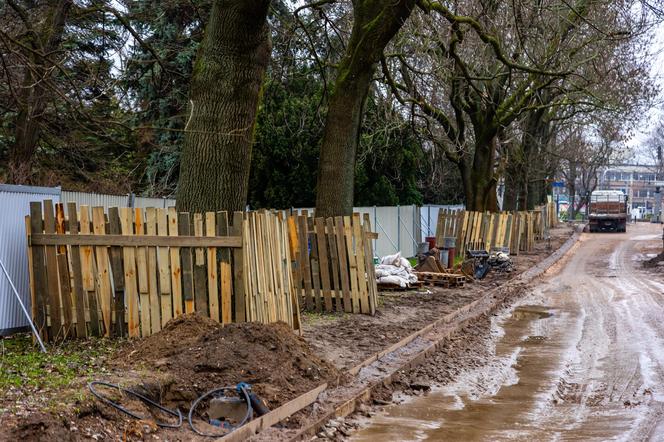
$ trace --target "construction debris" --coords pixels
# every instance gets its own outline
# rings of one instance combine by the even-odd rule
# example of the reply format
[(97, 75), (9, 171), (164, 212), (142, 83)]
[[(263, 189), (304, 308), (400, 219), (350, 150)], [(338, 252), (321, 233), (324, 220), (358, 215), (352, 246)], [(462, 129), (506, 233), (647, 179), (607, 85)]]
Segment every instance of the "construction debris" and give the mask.
[(375, 269), (376, 279), (379, 284), (383, 284), (391, 286), (398, 286), (402, 288), (408, 288), (419, 281), (409, 261), (401, 256), (401, 251), (396, 254), (386, 256), (381, 259), (381, 263), (377, 265)]

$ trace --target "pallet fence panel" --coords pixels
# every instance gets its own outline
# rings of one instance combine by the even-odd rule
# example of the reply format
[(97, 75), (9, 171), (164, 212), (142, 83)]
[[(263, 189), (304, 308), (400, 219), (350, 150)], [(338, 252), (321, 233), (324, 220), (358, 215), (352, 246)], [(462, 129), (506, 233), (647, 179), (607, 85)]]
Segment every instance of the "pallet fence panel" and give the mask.
[(339, 258), (333, 218), (330, 217), (325, 220), (325, 227), (327, 235), (327, 242), (330, 253), (330, 263), (332, 288), (331, 290), (334, 301), (334, 305), (337, 312), (343, 312), (343, 293), (341, 287), (339, 274), (340, 270), (339, 265)]
[[(299, 301), (294, 285), (290, 238), (292, 237), (287, 217), (277, 212), (233, 213), (233, 225), (229, 228), (227, 212), (179, 214), (173, 209), (157, 209), (109, 208), (107, 214), (102, 207), (94, 207), (91, 214), (86, 205), (77, 212), (75, 204), (68, 204), (66, 220), (64, 206), (45, 202), (32, 204), (30, 214), (26, 219), (33, 313), (40, 335), (50, 341), (95, 335), (141, 337), (158, 332), (173, 315), (179, 315), (188, 310), (208, 316), (222, 323), (250, 320), (265, 322), (285, 321), (295, 330), (300, 330)], [(315, 225), (327, 245), (326, 224), (319, 221)], [(332, 292), (332, 280), (328, 278), (325, 291)], [(209, 246), (196, 238), (209, 238)], [(333, 308), (331, 297), (325, 308)], [(320, 248), (327, 254), (329, 246)], [(47, 248), (55, 253), (47, 256)], [(329, 271), (330, 260), (324, 268)], [(194, 278), (196, 270), (201, 278)]]

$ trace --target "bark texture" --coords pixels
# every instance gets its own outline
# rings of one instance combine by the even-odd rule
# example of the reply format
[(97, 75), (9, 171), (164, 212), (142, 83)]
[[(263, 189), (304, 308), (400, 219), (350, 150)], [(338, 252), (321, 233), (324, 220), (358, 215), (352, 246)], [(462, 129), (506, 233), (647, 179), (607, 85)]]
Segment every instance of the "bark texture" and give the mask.
[(374, 0), (353, 0), (354, 21), (350, 39), (344, 56), (339, 66), (336, 80), (329, 102), (329, 107), (321, 146), (317, 187), (316, 215), (326, 217), (352, 214), (353, 205), (355, 161), (365, 103), (376, 64), (380, 59), (386, 46), (398, 31), (410, 14), (415, 4), (415, 0), (398, 0), (394, 1)]
[(262, 92), (262, 85), (270, 55), (270, 41), (266, 18), (270, 0), (215, 0), (213, 5), (203, 41), (195, 63), (190, 91), (190, 113), (186, 128), (184, 145), (181, 160), (177, 196), (178, 210), (196, 212), (225, 210), (230, 212), (244, 210), (247, 198), (249, 174), (256, 116)]

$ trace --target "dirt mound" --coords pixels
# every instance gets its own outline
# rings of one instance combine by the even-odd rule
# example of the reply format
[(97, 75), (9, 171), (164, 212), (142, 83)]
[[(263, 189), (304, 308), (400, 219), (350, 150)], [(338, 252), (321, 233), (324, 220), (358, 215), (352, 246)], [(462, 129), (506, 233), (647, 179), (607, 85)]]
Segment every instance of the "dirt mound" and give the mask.
[(192, 400), (210, 389), (226, 386), (233, 386), (240, 382), (251, 383), (253, 391), (263, 398), (272, 409), (325, 382), (337, 382), (340, 372), (330, 363), (315, 356), (305, 341), (294, 333), (285, 323), (268, 324), (246, 323), (222, 325), (210, 319), (193, 314), (182, 316), (169, 322), (162, 331), (132, 344), (117, 354), (112, 362), (115, 370), (125, 368), (152, 371), (161, 376), (158, 384), (159, 394), (163, 403), (177, 405), (187, 409)]

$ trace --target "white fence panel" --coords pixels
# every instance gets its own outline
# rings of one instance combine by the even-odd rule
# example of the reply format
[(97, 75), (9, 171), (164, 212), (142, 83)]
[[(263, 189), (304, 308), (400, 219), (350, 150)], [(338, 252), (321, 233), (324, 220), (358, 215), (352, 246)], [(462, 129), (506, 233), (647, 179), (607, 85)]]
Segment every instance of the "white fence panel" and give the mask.
[(90, 207), (95, 207), (100, 206), (105, 208), (106, 210), (111, 207), (126, 207), (129, 205), (130, 195), (117, 195), (101, 194), (80, 192), (62, 191), (61, 200), (65, 205), (65, 212), (68, 217), (67, 203), (71, 202), (75, 202), (78, 208), (82, 205), (87, 205)]

